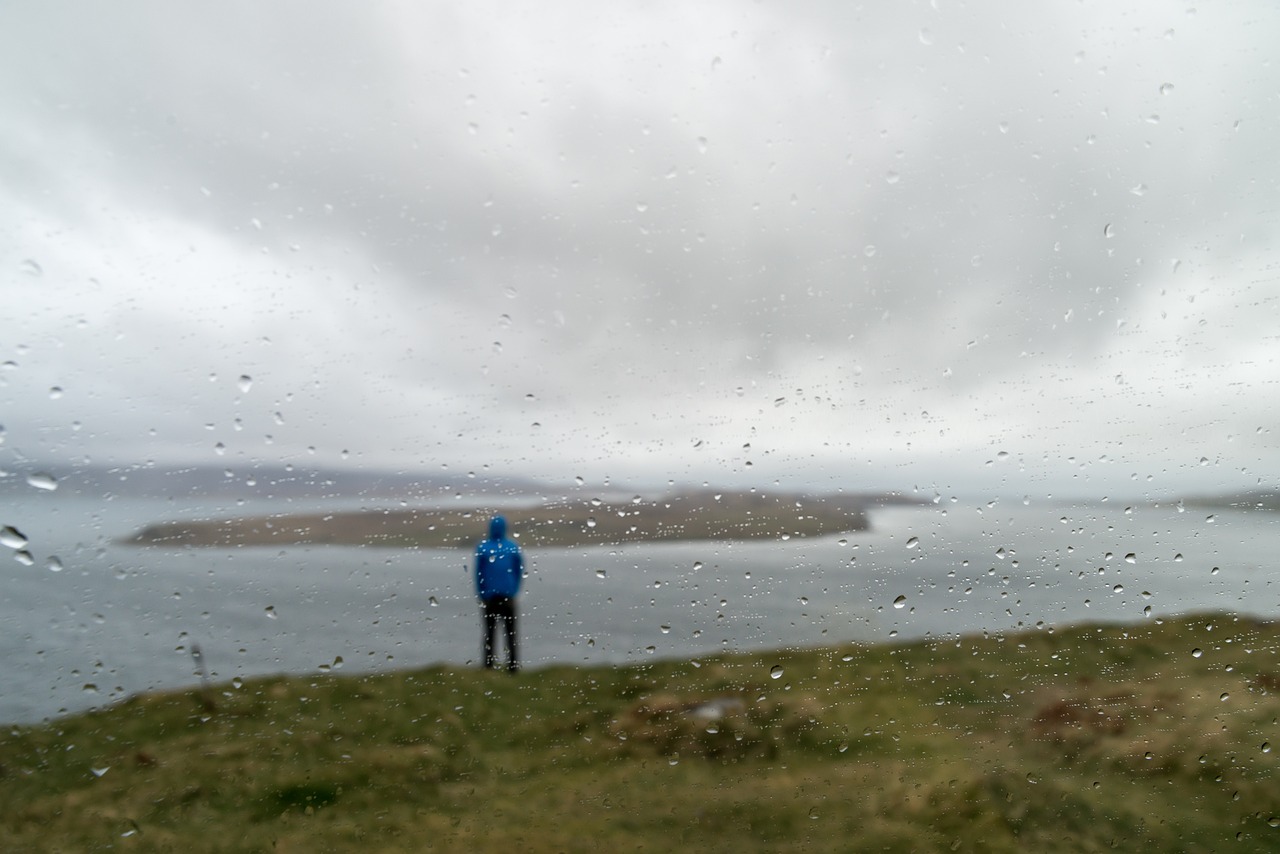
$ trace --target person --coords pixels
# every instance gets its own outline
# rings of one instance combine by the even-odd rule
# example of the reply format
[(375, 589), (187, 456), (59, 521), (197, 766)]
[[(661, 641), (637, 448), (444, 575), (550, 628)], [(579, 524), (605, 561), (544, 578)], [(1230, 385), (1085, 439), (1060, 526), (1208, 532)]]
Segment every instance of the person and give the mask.
[(508, 653), (508, 670), (514, 674), (519, 668), (516, 637), (516, 614), (515, 599), (519, 591), (523, 576), (523, 561), (519, 545), (506, 537), (507, 524), (504, 516), (496, 515), (490, 521), (488, 538), (478, 543), (475, 550), (475, 584), (483, 621), (483, 667), (491, 670), (496, 664), (495, 633), (497, 623), (502, 622)]

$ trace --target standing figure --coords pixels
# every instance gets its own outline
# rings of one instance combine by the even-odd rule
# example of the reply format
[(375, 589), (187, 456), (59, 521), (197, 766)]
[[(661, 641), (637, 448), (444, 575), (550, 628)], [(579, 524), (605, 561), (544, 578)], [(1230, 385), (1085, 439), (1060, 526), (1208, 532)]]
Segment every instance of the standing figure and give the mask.
[(499, 515), (491, 518), (488, 538), (478, 543), (475, 552), (475, 581), (477, 595), (480, 601), (483, 624), (483, 662), (486, 669), (495, 667), (495, 629), (498, 621), (502, 622), (508, 650), (508, 670), (514, 674), (518, 669), (515, 598), (519, 591), (523, 575), (523, 563), (519, 545), (506, 537), (506, 519)]

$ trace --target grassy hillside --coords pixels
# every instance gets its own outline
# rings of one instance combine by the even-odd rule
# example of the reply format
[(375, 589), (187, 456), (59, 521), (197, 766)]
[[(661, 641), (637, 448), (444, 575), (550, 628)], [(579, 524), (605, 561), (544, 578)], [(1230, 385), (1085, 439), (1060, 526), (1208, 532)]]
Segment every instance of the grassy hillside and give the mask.
[(137, 698), (105, 710), (33, 727), (9, 727), (0, 741), (0, 841), (5, 851), (511, 851), (686, 850), (740, 852), (779, 850), (957, 851), (1252, 850), (1280, 848), (1280, 789), (1272, 745), (1280, 745), (1280, 627), (1217, 615), (1120, 626), (1097, 626), (885, 646), (849, 645), (613, 667), (554, 667), (516, 675), (439, 667), (384, 675), (274, 678)]

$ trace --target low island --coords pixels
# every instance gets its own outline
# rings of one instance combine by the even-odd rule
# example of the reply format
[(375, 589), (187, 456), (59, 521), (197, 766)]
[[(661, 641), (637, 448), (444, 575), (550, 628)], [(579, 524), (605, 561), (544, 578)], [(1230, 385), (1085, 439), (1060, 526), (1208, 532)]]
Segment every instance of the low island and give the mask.
[(520, 542), (533, 547), (561, 547), (663, 541), (782, 539), (830, 535), (868, 530), (868, 509), (895, 504), (922, 504), (927, 502), (892, 494), (831, 494), (818, 496), (774, 493), (693, 491), (657, 498), (636, 497), (624, 500), (564, 500), (531, 506), (495, 507), (384, 509), (294, 515), (284, 514), (249, 518), (171, 521), (149, 525), (126, 540), (127, 544), (219, 547), (318, 544), (376, 546), (406, 548), (454, 548), (470, 546), (486, 530), (485, 523), (494, 512), (505, 515)]

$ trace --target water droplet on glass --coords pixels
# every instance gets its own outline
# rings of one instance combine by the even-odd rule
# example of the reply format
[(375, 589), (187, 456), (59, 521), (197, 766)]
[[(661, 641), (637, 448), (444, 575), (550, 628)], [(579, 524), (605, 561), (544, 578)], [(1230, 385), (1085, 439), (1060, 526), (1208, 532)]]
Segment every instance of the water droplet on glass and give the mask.
[(438, 607), (439, 603), (435, 596), (429, 596), (428, 603), (430, 607)]
[(875, 256), (877, 249), (874, 244), (867, 244), (862, 251), (864, 255), (869, 258)]
[(900, 180), (900, 175), (895, 171), (889, 171), (885, 176), (885, 181), (890, 185), (897, 184)]
[(50, 399), (59, 399), (64, 395), (64, 390), (58, 386), (50, 387), (49, 394)]
[(905, 595), (898, 595), (893, 601), (893, 608), (900, 609), (904, 608), (906, 601)]
[(597, 526), (597, 520), (593, 517), (589, 517), (586, 523), (588, 528), (593, 528)]
[(1116, 584), (1113, 588), (1113, 592), (1119, 593), (1123, 593), (1124, 588), (1122, 584)]
[(671, 629), (670, 625), (664, 624), (660, 626), (660, 631), (664, 634), (668, 634)]
[(708, 141), (706, 137), (697, 137), (697, 146), (699, 153), (706, 153), (708, 146)]
[(1223, 702), (1228, 701), (1230, 696), (1228, 692), (1223, 692), (1218, 699)]
[(907, 540), (905, 545), (907, 549), (914, 549), (918, 547), (919, 543), (918, 537), (913, 536)]
[(14, 557), (16, 561), (25, 566), (32, 566), (35, 562), (34, 558), (30, 552), (26, 550), (19, 550), (15, 552)]
[(41, 276), (43, 272), (42, 268), (39, 263), (32, 259), (24, 259), (20, 265), (21, 271), (29, 275), (37, 277)]
[(15, 528), (10, 526), (5, 526), (0, 531), (0, 545), (16, 549), (26, 546), (29, 542), (28, 538)]
[(635, 205), (637, 212), (643, 213), (647, 211), (649, 207), (648, 203), (644, 201), (637, 201)]
[(264, 612), (268, 618), (272, 619), (276, 619), (278, 616), (276, 611), (274, 607), (269, 605), (264, 610)]
[(1220, 572), (1219, 567), (1215, 566), (1211, 568), (1211, 575), (1215, 575), (1215, 576)]
[(770, 671), (770, 677), (774, 679), (779, 679), (783, 674), (783, 669), (781, 665), (774, 665)]
[(597, 569), (595, 572), (597, 578), (604, 579), (606, 576), (606, 571), (603, 569)]
[(700, 561), (695, 561), (693, 565), (693, 570), (696, 571), (700, 570), (703, 566), (703, 563)]
[(931, 46), (934, 44), (934, 38), (931, 32), (927, 28), (923, 28), (919, 30), (918, 37), (919, 41), (922, 45)]
[(1191, 653), (1194, 658), (1200, 658), (1203, 653), (1202, 649), (1198, 648), (1194, 648)]
[(1124, 559), (1126, 563), (1135, 564), (1136, 562), (1136, 553), (1127, 553)]
[(1103, 234), (1105, 238), (1113, 238), (1115, 231), (1113, 226), (1111, 223), (1107, 223), (1104, 227)]
[(237, 385), (241, 393), (246, 393), (250, 390), (252, 383), (252, 378), (247, 375), (242, 375), (238, 378)]
[(96, 767), (91, 767), (91, 772), (94, 776), (99, 778), (106, 774), (110, 770), (109, 766), (100, 768)]
[(61, 560), (56, 556), (51, 556), (46, 559), (45, 566), (46, 569), (52, 572), (60, 572), (63, 570), (64, 566)]
[(1172, 83), (1165, 82), (1159, 87), (1159, 91), (1161, 95), (1166, 95), (1173, 91), (1175, 87)]
[(57, 489), (57, 481), (52, 475), (42, 472), (30, 474), (26, 479), (27, 484), (35, 488), (47, 491), (53, 491)]

